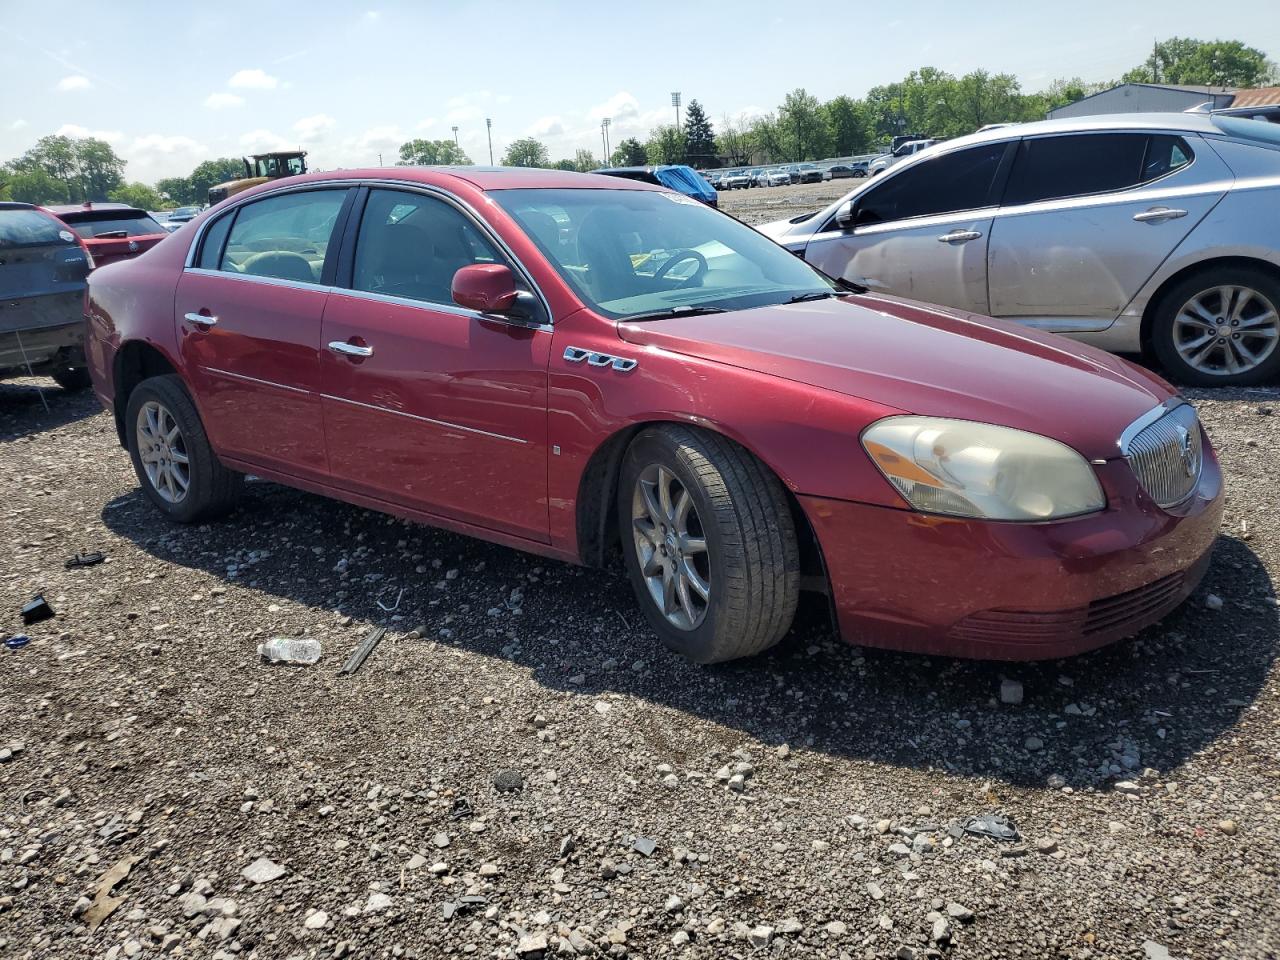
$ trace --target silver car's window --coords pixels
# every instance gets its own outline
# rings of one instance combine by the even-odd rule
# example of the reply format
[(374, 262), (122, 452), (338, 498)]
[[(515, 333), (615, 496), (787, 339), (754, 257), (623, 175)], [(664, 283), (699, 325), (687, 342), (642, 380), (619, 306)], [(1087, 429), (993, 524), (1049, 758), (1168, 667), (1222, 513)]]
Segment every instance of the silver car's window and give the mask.
[(238, 209), (217, 268), (223, 271), (313, 283), (320, 282), (333, 228), (347, 191), (330, 189), (279, 194), (248, 203)]
[(995, 203), (993, 192), (1006, 144), (1001, 142), (947, 153), (905, 169), (866, 191), (857, 201), (856, 221), (857, 225), (874, 224), (981, 208)]
[(469, 264), (505, 262), (497, 250), (463, 214), (446, 202), (426, 195), (385, 189), (372, 189), (369, 194), (356, 241), (351, 285), (353, 289), (433, 303), (453, 304), (451, 290), (454, 273)]
[(1091, 133), (1025, 139), (1020, 145), (1003, 201), (1006, 206), (1108, 193), (1133, 187), (1159, 178), (1191, 162), (1193, 152), (1183, 139), (1174, 136), (1133, 133)]

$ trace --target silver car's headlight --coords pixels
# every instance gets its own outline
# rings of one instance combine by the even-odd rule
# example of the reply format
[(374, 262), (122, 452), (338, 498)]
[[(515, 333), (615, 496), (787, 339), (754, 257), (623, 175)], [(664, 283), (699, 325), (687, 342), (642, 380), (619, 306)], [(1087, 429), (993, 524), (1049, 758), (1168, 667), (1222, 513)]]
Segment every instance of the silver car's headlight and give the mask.
[(876, 422), (862, 433), (861, 443), (879, 469), (913, 507), (923, 512), (998, 520), (1039, 521), (1079, 515), (1103, 509), (1106, 502), (1094, 471), (1080, 454), (1056, 440), (1010, 428), (974, 422), (921, 416), (895, 416)]

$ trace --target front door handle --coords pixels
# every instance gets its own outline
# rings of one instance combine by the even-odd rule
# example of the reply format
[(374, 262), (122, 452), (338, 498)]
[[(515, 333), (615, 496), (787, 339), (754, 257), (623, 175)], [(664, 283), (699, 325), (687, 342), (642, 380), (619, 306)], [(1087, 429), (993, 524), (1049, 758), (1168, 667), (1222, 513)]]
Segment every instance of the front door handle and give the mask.
[(982, 233), (978, 231), (968, 230), (957, 230), (937, 237), (938, 242), (953, 243), (964, 243), (981, 237)]
[(370, 346), (362, 346), (342, 341), (333, 341), (328, 344), (328, 349), (332, 352), (352, 357), (366, 358), (372, 356), (375, 350)]
[(1158, 223), (1187, 216), (1187, 211), (1183, 209), (1160, 207), (1155, 207), (1148, 210), (1135, 214), (1132, 219), (1137, 222), (1150, 223)]
[(215, 316), (193, 312), (189, 312), (184, 315), (184, 319), (191, 323), (204, 328), (210, 328), (217, 324), (218, 318)]

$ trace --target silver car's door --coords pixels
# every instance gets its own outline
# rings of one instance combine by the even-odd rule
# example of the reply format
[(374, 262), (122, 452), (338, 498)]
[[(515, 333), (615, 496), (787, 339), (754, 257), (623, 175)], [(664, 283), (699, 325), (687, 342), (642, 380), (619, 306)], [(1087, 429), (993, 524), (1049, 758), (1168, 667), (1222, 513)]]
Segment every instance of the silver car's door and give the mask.
[(1007, 163), (1016, 145), (999, 142), (937, 154), (890, 171), (860, 192), (852, 201), (852, 225), (843, 227), (834, 219), (811, 237), (805, 249), (804, 258), (828, 274), (866, 285), (871, 289), (981, 313), (988, 311), (986, 266), (987, 240)]
[(1000, 208), (995, 214), (987, 250), (991, 315), (1014, 318), (1038, 328), (1070, 333), (1108, 329), (1159, 266), (1227, 192), (1233, 179), (1230, 171), (1208, 144), (1195, 135), (1136, 132), (1083, 133), (1027, 138), (1020, 145)]

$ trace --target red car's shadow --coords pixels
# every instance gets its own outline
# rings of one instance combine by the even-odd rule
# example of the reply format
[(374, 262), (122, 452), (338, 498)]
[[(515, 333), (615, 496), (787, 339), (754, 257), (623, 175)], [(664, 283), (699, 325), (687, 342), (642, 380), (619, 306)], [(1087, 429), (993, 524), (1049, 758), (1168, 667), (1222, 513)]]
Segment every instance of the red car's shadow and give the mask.
[[(1164, 776), (1231, 730), (1258, 697), (1280, 645), (1274, 590), (1263, 564), (1244, 542), (1223, 536), (1202, 587), (1184, 606), (1134, 639), (1073, 659), (1036, 664), (999, 664), (905, 655), (847, 646), (832, 633), (821, 601), (803, 606), (793, 631), (777, 648), (757, 658), (711, 667), (694, 666), (664, 649), (647, 629), (621, 570), (584, 570), (265, 483), (251, 483), (242, 506), (226, 521), (199, 527), (167, 525), (138, 491), (119, 498), (102, 511), (103, 522), (160, 560), (181, 564), (262, 592), (261, 632), (273, 629), (265, 607), (276, 596), (326, 612), (336, 606), (355, 621), (342, 632), (354, 649), (366, 624), (384, 624), (404, 633), (422, 625), (425, 644), (443, 644), (511, 662), (559, 696), (619, 693), (662, 709), (663, 740), (673, 753), (783, 745), (838, 757), (1042, 788), (1052, 784), (1100, 788), (1152, 768)], [(376, 656), (359, 679), (372, 686), (414, 683), (397, 673), (378, 674)], [(1017, 706), (999, 702), (1003, 678), (1021, 681), (1024, 701)], [(690, 725), (688, 742), (682, 743), (680, 713), (713, 723)], [(350, 650), (326, 650), (335, 667)], [(1223, 600), (1221, 610), (1205, 606), (1210, 592)], [(378, 605), (396, 604), (400, 622)], [(859, 777), (856, 767), (838, 775)]]
[(38, 432), (57, 428), (100, 413), (102, 408), (91, 390), (67, 392), (50, 379), (37, 377), (0, 381), (0, 444)]

